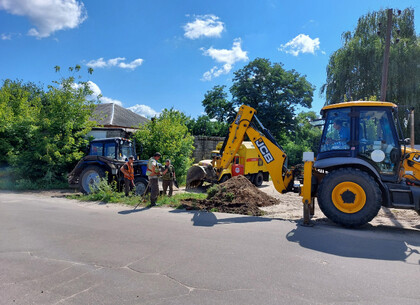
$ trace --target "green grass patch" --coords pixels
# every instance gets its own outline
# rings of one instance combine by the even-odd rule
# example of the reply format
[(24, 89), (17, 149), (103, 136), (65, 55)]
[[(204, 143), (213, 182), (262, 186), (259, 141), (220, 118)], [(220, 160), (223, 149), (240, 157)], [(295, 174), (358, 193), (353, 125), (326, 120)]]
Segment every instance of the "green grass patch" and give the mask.
[(67, 181), (61, 181), (50, 179), (52, 177), (46, 177), (37, 181), (33, 181), (28, 179), (19, 179), (17, 180), (13, 179), (13, 172), (10, 167), (5, 168), (0, 168), (0, 190), (13, 190), (17, 191), (32, 190), (40, 190), (63, 189), (68, 189), (69, 187)]
[[(80, 194), (67, 196), (67, 198), (79, 200), (84, 201), (97, 201), (105, 203), (119, 203), (128, 205), (135, 206), (141, 203), (140, 206), (145, 206), (150, 205), (149, 194), (143, 197), (133, 195), (128, 197), (127, 198), (123, 192), (108, 192), (100, 191), (91, 194), (85, 195)], [(157, 206), (167, 206), (171, 207), (178, 208), (182, 206), (181, 202), (188, 199), (191, 200), (199, 200), (206, 199), (207, 194), (193, 193), (179, 193), (181, 194), (176, 194), (170, 197), (166, 196), (159, 196), (157, 200)]]

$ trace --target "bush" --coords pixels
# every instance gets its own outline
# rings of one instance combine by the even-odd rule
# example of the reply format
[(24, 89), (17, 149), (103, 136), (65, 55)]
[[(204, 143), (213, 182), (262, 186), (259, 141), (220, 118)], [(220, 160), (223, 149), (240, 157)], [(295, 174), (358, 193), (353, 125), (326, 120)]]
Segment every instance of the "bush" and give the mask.
[(228, 191), (225, 195), (225, 199), (229, 202), (231, 202), (235, 199), (235, 195), (233, 193), (229, 192)]
[(207, 189), (207, 199), (210, 199), (218, 192), (220, 187), (218, 185), (215, 185), (211, 186), (211, 187)]
[[(149, 159), (155, 152), (159, 152), (163, 155), (160, 161), (163, 164), (166, 159), (170, 159), (175, 170), (177, 180), (179, 184), (185, 183), (186, 173), (192, 164), (191, 156), (194, 149), (193, 143), (195, 138), (188, 132), (186, 124), (188, 119), (183, 113), (173, 109), (164, 109), (160, 115), (155, 119), (139, 127), (138, 131), (134, 135), (137, 143), (142, 145), (142, 151), (140, 155), (141, 159)], [(138, 146), (137, 151), (141, 151)]]

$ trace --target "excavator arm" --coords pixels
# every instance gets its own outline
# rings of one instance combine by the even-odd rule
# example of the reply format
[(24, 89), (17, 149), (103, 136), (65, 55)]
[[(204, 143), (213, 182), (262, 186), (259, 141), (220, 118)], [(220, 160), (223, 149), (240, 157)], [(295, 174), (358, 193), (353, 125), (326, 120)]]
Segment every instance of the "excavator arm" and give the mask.
[(256, 110), (243, 104), (240, 108), (234, 121), (229, 128), (229, 133), (220, 152), (221, 158), (215, 162), (214, 167), (218, 175), (229, 166), (240, 147), (246, 134), (259, 151), (259, 155), (265, 164), (269, 172), (275, 187), (278, 192), (283, 193), (290, 191), (293, 186), (294, 178), (293, 172), (287, 169), (287, 157), (284, 151), (267, 129), (261, 124), (256, 115)]

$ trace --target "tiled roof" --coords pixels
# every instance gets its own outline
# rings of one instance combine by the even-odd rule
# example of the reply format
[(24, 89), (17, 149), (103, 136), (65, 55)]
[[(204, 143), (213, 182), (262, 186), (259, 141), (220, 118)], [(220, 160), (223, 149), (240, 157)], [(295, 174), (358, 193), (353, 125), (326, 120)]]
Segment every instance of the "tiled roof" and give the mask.
[(148, 119), (114, 103), (105, 103), (103, 104), (98, 104), (91, 119), (92, 121), (96, 121), (99, 125), (108, 126), (128, 127), (132, 127), (137, 128), (140, 124), (144, 124), (149, 121)]

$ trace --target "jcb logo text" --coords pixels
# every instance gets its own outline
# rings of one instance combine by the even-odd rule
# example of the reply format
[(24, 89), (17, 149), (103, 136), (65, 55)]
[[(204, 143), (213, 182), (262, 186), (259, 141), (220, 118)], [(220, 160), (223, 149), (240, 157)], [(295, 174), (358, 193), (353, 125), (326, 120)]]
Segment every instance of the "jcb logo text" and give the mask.
[(264, 140), (260, 139), (256, 141), (256, 145), (267, 164), (273, 161), (274, 161), (274, 159), (272, 155), (268, 149), (266, 145), (263, 141)]

